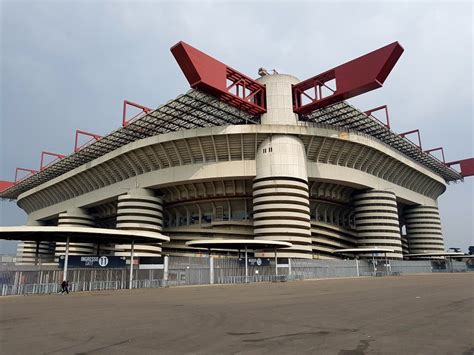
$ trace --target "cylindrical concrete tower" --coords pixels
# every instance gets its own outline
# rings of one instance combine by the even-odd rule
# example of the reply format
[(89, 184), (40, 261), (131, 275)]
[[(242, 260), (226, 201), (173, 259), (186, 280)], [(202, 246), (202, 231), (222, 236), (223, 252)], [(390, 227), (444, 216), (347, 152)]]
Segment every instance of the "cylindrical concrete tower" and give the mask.
[[(255, 239), (261, 239), (293, 242), (293, 248), (283, 250), (278, 253), (282, 257), (305, 258), (312, 258), (309, 194), (306, 161), (306, 155), (304, 145), (298, 137), (286, 135), (273, 135), (265, 140), (259, 145), (256, 157), (256, 176), (253, 183), (253, 214)], [(291, 85), (298, 82), (296, 78), (286, 75), (267, 75), (258, 80), (266, 85), (267, 97), (267, 113), (262, 116), (262, 124), (278, 124), (293, 125), (297, 124), (297, 118), (292, 108)]]
[(277, 124), (292, 125), (296, 125), (298, 120), (297, 114), (294, 113), (293, 109), (292, 86), (293, 84), (297, 84), (299, 80), (293, 76), (281, 74), (277, 74), (273, 75), (267, 75), (260, 77), (257, 81), (266, 86), (266, 100), (267, 112), (261, 116), (261, 124), (269, 124), (273, 125)]
[[(86, 227), (90, 228), (95, 227), (94, 218), (88, 214), (87, 210), (80, 208), (75, 208), (59, 214), (58, 226), (71, 227)], [(93, 243), (83, 243), (71, 242), (69, 245), (69, 255), (92, 255), (97, 254), (97, 245)], [(55, 256), (57, 257), (65, 254), (66, 248), (66, 242), (57, 242), (56, 245)]]
[[(160, 233), (163, 226), (162, 199), (155, 196), (153, 190), (143, 189), (136, 189), (118, 197), (117, 214), (117, 221), (116, 228), (124, 230), (136, 230)], [(161, 256), (161, 244), (145, 245), (139, 244), (135, 246), (135, 256)], [(115, 255), (120, 256), (130, 256), (131, 245), (116, 245), (116, 250)]]
[[(55, 242), (43, 242), (27, 241), (23, 241), (18, 244), (17, 248), (18, 264), (37, 264), (50, 263), (54, 262), (55, 250)], [(41, 226), (44, 224), (40, 221), (28, 221), (27, 226)]]
[[(395, 253), (387, 253), (387, 257), (402, 259), (402, 246), (399, 223), (396, 196), (393, 192), (384, 190), (370, 190), (365, 192), (355, 195), (354, 200), (356, 227), (358, 238), (358, 247), (363, 248), (376, 248), (374, 247), (394, 249)], [(365, 256), (369, 257), (373, 254), (366, 254)]]
[(438, 208), (435, 206), (418, 206), (405, 210), (404, 215), (406, 223), (406, 228), (409, 252), (410, 254), (429, 253), (444, 252), (444, 244), (440, 218)]

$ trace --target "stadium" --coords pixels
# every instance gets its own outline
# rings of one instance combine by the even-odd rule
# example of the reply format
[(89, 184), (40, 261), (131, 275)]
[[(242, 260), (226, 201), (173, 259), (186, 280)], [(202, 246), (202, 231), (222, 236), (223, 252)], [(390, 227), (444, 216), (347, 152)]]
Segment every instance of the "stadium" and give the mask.
[[(77, 130), (75, 151), (67, 156), (43, 151), (40, 170), (18, 168), (14, 181), (0, 181), (0, 198), (14, 200), (28, 215), (27, 227), (4, 228), (0, 237), (23, 240), (18, 247), (18, 263), (25, 264), (56, 262), (65, 252), (66, 242), (48, 239), (28, 241), (25, 232), (47, 228), (52, 236), (55, 228), (73, 228), (117, 231), (156, 235), (157, 242), (131, 244), (127, 241), (98, 243), (83, 237), (68, 244), (69, 255), (129, 255), (133, 245), (135, 256), (145, 259), (163, 255), (207, 257), (207, 248), (192, 246), (192, 242), (207, 240), (242, 240), (292, 243), (290, 247), (278, 250), (278, 257), (297, 259), (340, 259), (348, 256), (344, 251), (359, 250), (362, 257), (373, 257), (373, 249), (385, 250), (386, 257), (395, 260), (417, 255), (435, 256), (445, 251), (437, 198), (446, 191), (448, 184), (474, 174), (474, 158), (445, 163), (442, 148), (423, 150), (418, 130), (395, 134), (391, 129), (386, 105), (364, 112), (349, 104), (345, 100), (381, 87), (403, 52), (403, 48), (396, 42), (303, 81), (289, 75), (259, 69), (259, 78), (253, 79), (183, 42), (179, 42), (170, 49), (191, 86), (188, 92), (154, 109), (128, 101), (124, 102), (122, 127), (105, 136)], [(239, 250), (223, 246), (214, 250), (215, 255), (235, 256)], [(250, 251), (256, 256), (269, 257), (274, 251), (256, 248)], [(442, 160), (431, 153), (438, 150), (443, 154)], [(417, 137), (417, 143), (412, 142), (409, 137)]]

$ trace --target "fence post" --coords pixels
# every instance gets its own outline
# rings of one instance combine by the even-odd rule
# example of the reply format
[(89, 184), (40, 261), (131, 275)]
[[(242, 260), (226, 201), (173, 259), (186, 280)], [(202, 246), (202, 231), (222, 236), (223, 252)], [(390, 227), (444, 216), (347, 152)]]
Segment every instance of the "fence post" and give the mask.
[(164, 267), (163, 276), (163, 280), (165, 284), (166, 287), (167, 283), (169, 275), (168, 271), (169, 265), (169, 256), (164, 256)]
[(131, 244), (130, 261), (130, 266), (129, 283), (129, 289), (132, 289), (133, 287), (132, 283), (133, 281), (133, 271), (134, 253), (134, 240), (132, 240)]
[(17, 294), (21, 294), (22, 284), (22, 274), (23, 274), (20, 270), (19, 275), (19, 284), (18, 282), (20, 292)]
[(214, 260), (212, 256), (210, 254), (209, 256), (209, 261), (210, 277), (210, 284), (214, 284)]

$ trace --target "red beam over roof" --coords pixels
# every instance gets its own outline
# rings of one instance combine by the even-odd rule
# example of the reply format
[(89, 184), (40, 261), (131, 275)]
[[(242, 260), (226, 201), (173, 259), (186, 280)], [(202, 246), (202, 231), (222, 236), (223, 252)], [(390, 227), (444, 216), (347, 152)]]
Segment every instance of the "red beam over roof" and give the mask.
[[(17, 167), (15, 171), (15, 178), (14, 182), (16, 183), (34, 174), (38, 173), (38, 171), (37, 170), (25, 168)], [(19, 177), (19, 172), (27, 172), (28, 174), (20, 178)]]
[[(124, 100), (123, 107), (122, 126), (124, 127), (136, 119), (143, 113), (147, 113), (151, 111), (151, 109), (142, 105), (126, 100)], [(131, 118), (127, 118), (127, 106), (131, 106), (139, 109), (143, 111), (139, 113)]]
[[(367, 115), (375, 119), (389, 129), (390, 129), (390, 122), (388, 109), (387, 105), (383, 105), (369, 110), (364, 112)], [(383, 110), (385, 114), (385, 120), (386, 122), (381, 121), (381, 120), (373, 115), (374, 112), (380, 111)]]
[(469, 158), (467, 159), (459, 160), (446, 163), (447, 166), (458, 165), (459, 163), (460, 167), (460, 172), (463, 177), (474, 176), (474, 158)]
[[(406, 137), (406, 136), (411, 135), (415, 133), (417, 134), (418, 142), (417, 146), (421, 149), (422, 149), (421, 137), (419, 129), (415, 129), (402, 133), (400, 133), (399, 136), (408, 140)], [(409, 141), (411, 142), (415, 144), (417, 144), (410, 140)]]
[[(299, 114), (305, 114), (317, 109), (367, 92), (381, 87), (400, 57), (404, 50), (397, 41), (386, 46), (308, 79), (293, 86), (293, 97), (294, 111)], [(335, 86), (328, 83), (335, 80)], [(325, 90), (328, 95), (324, 95), (323, 90)], [(305, 104), (304, 99), (309, 102)]]
[(234, 69), (182, 41), (175, 45), (170, 49), (177, 62), (188, 81), (191, 87), (197, 89), (215, 96), (227, 103), (252, 114), (261, 114), (266, 112), (265, 97), (265, 86), (259, 83)]
[(15, 182), (9, 181), (4, 181), (0, 180), (0, 192), (2, 192), (6, 190), (15, 184), (13, 183)]
[[(40, 166), (40, 170), (42, 170), (56, 162), (56, 161), (64, 158), (66, 156), (64, 155), (50, 152), (46, 151), (42, 151), (41, 153)], [(45, 156), (50, 156), (54, 157), (54, 159), (48, 163), (45, 164)]]
[[(74, 152), (77, 152), (94, 141), (96, 141), (102, 138), (100, 135), (95, 134), (80, 130), (77, 129), (75, 135), (75, 139)], [(85, 144), (79, 145), (79, 135), (91, 137), (90, 138)]]
[(430, 154), (435, 151), (441, 151), (442, 160), (445, 164), (446, 163), (445, 160), (444, 150), (443, 147), (439, 147), (430, 149), (424, 151), (425, 153), (429, 153)]

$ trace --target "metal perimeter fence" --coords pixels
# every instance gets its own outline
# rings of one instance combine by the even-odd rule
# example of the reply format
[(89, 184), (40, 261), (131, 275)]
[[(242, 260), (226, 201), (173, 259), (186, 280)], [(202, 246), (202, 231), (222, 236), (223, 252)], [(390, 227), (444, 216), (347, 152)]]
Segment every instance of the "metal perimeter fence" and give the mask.
[[(186, 285), (221, 284), (235, 284), (249, 282), (273, 282), (294, 280), (348, 277), (394, 275), (420, 273), (441, 272), (457, 272), (474, 271), (469, 263), (461, 262), (419, 261), (391, 260), (387, 266), (379, 259), (378, 264), (373, 265), (370, 260), (323, 260), (285, 259), (276, 269), (274, 263), (258, 266), (248, 266), (248, 276), (245, 275), (245, 265), (243, 261), (235, 258), (221, 257), (204, 258), (200, 257), (178, 257), (170, 256), (161, 268), (155, 269), (142, 269), (134, 266), (133, 275), (133, 280), (130, 286), (129, 268), (91, 269), (68, 269), (69, 288), (70, 292), (125, 289), (134, 288), (151, 288)], [(12, 295), (49, 294), (60, 292), (60, 285), (63, 278), (63, 271), (56, 265), (29, 266), (23, 265), (0, 265), (0, 296)]]

